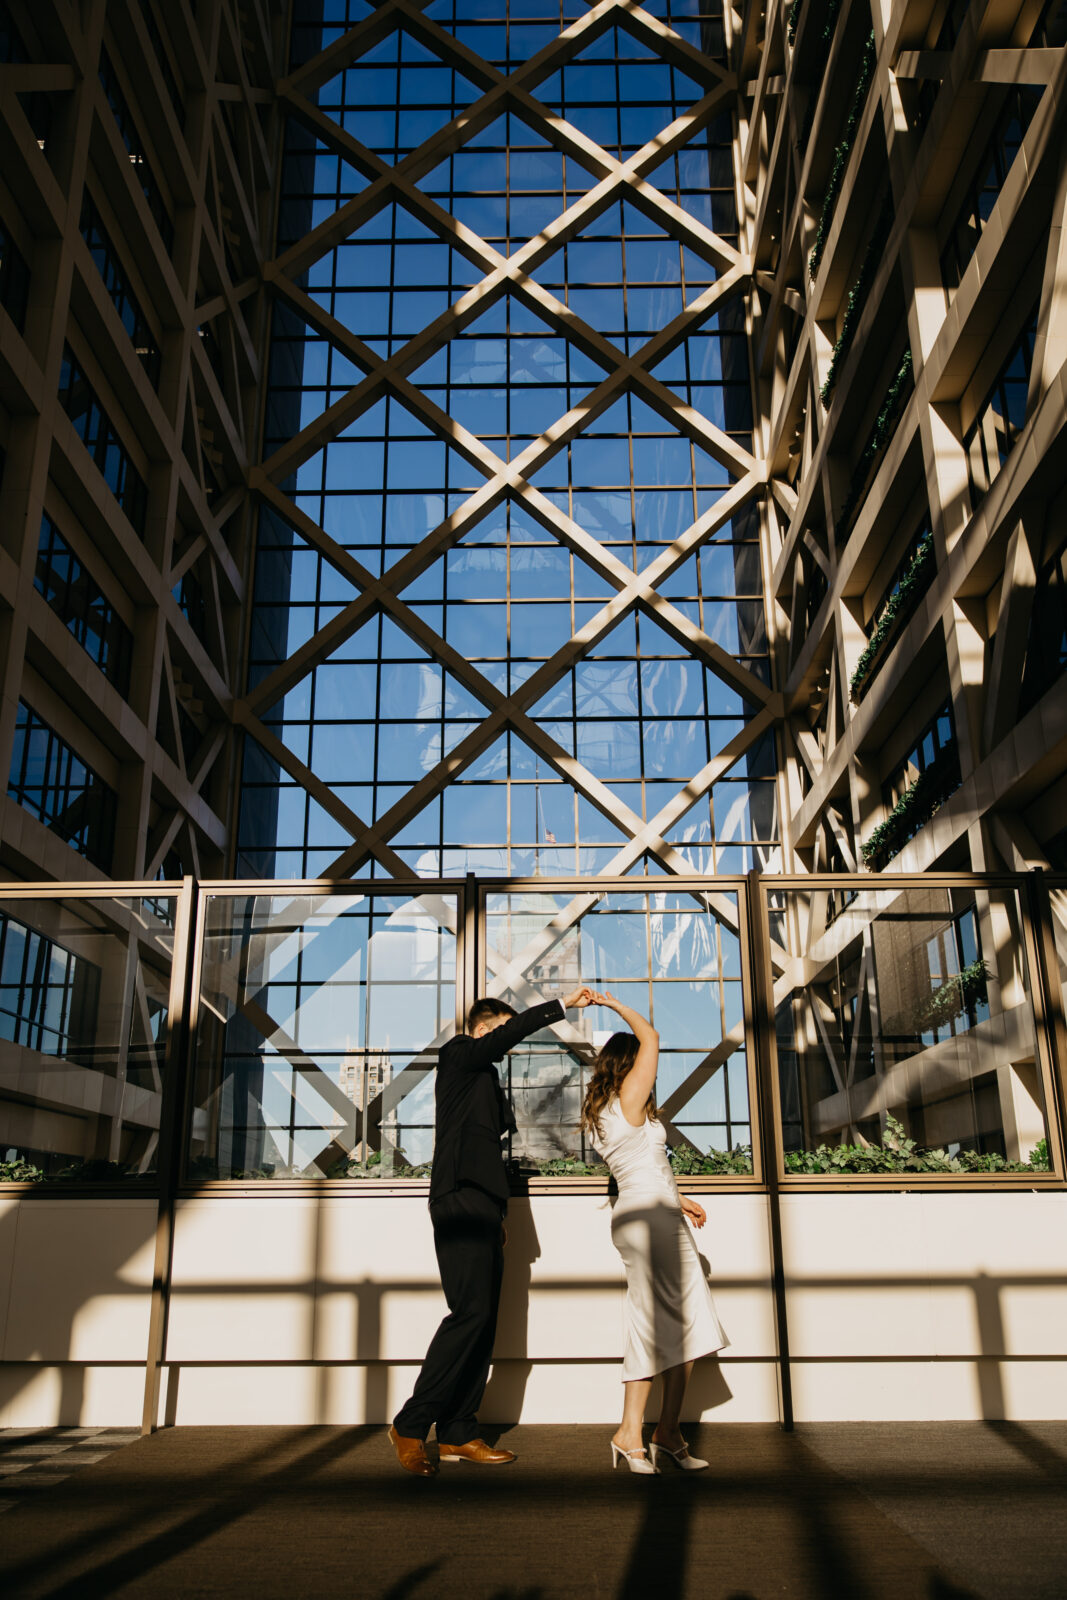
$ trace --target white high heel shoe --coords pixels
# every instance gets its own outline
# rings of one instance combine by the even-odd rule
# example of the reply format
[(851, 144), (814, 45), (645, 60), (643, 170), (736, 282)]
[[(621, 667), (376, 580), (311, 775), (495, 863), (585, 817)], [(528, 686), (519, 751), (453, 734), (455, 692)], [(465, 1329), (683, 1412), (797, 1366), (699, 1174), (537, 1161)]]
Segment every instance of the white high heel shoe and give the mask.
[(612, 1440), (611, 1445), (613, 1471), (617, 1466), (618, 1460), (621, 1456), (626, 1462), (629, 1469), (632, 1473), (654, 1475), (658, 1473), (658, 1468), (649, 1460), (647, 1451), (643, 1447), (637, 1450), (627, 1451), (618, 1446)]
[(698, 1471), (706, 1469), (709, 1465), (707, 1461), (690, 1455), (688, 1445), (684, 1444), (678, 1451), (672, 1451), (654, 1442), (650, 1446), (652, 1463), (658, 1471), (658, 1458), (662, 1456), (670, 1459), (679, 1470), (686, 1471)]

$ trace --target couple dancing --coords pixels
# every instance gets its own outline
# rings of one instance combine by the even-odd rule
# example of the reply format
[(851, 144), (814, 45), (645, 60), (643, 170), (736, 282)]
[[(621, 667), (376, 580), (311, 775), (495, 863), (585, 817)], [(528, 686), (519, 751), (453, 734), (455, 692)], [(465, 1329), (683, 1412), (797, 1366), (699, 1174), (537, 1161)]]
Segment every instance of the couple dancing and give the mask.
[[(436, 1077), (436, 1136), (429, 1201), (436, 1252), (449, 1311), (430, 1344), (412, 1394), (395, 1418), (388, 1435), (403, 1469), (427, 1477), (437, 1470), (425, 1450), (427, 1434), (435, 1426), (440, 1460), (502, 1465), (515, 1459), (511, 1451), (491, 1448), (478, 1434), (477, 1413), (489, 1375), (503, 1268), (504, 1219), (509, 1191), (500, 1138), (516, 1126), (495, 1066), (526, 1037), (564, 1018), (565, 1009), (601, 1005), (615, 1011), (630, 1031), (614, 1033), (598, 1053), (582, 1110), (582, 1124), (619, 1185), (610, 1228), (626, 1272), (623, 1418), (611, 1441), (613, 1467), (622, 1459), (633, 1473), (656, 1473), (662, 1460), (688, 1472), (708, 1465), (689, 1454), (679, 1426), (686, 1384), (695, 1359), (725, 1347), (723, 1334), (686, 1219), (699, 1229), (706, 1220), (702, 1206), (679, 1194), (666, 1154), (666, 1135), (656, 1117), (654, 1089), (658, 1058), (658, 1034), (646, 1018), (607, 995), (583, 986), (565, 997), (519, 1013), (499, 999), (479, 999), (468, 1014), (468, 1030), (442, 1047)], [(647, 1451), (641, 1434), (652, 1380), (663, 1375), (662, 1411)]]

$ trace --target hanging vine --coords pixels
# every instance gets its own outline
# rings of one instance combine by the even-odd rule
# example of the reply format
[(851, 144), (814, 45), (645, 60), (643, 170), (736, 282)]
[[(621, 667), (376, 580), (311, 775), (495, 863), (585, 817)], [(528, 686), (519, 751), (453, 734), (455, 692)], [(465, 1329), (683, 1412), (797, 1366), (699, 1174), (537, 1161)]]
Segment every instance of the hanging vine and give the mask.
[(932, 534), (928, 533), (919, 545), (897, 588), (887, 601), (867, 644), (859, 659), (850, 681), (850, 699), (857, 704), (862, 697), (861, 691), (881, 653), (884, 643), (894, 631), (899, 618), (909, 613), (928, 585), (934, 569), (934, 548)]
[(872, 29), (865, 44), (855, 88), (842, 139), (835, 148), (833, 161), (824, 197), (815, 239), (809, 258), (809, 276), (814, 281), (820, 263), (847, 165), (855, 141), (870, 85), (873, 79), (876, 57), (874, 34)]
[(880, 264), (890, 228), (891, 216), (888, 208), (883, 208), (864, 254), (856, 280), (848, 294), (840, 332), (833, 348), (829, 367), (820, 395), (824, 408), (828, 407), (830, 397), (837, 380), (839, 369), (849, 351), (874, 278)]
[(846, 529), (866, 485), (871, 468), (891, 436), (910, 385), (912, 372), (912, 355), (909, 348), (905, 353), (877, 417), (869, 439), (855, 469), (848, 494), (835, 524), (835, 538), (839, 541)]
[(958, 749), (954, 741), (942, 750), (933, 761), (904, 792), (881, 824), (876, 827), (860, 848), (865, 865), (876, 871), (882, 870), (930, 819), (959, 786), (961, 780)]

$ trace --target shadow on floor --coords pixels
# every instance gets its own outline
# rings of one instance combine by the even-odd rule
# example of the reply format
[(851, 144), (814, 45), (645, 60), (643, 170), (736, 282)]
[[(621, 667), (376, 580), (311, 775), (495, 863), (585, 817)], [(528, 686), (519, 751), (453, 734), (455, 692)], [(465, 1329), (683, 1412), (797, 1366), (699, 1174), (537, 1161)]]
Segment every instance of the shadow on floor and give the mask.
[(703, 1600), (1062, 1600), (1061, 1576), (1067, 1561), (1067, 1424), (1014, 1427), (1022, 1437), (982, 1425), (855, 1425), (805, 1430), (790, 1437), (768, 1426), (706, 1426), (691, 1430), (694, 1448), (711, 1459), (709, 1472), (642, 1478), (608, 1470), (605, 1427), (519, 1427), (508, 1432), (520, 1461), (504, 1469), (460, 1466), (425, 1482), (401, 1474), (380, 1428), (179, 1428), (140, 1439), (5, 1517), (0, 1586), (7, 1600), (87, 1600), (121, 1594), (125, 1600), (254, 1595), (263, 1600), (355, 1593), (370, 1600), (430, 1600), (462, 1593), (464, 1600), (641, 1600), (657, 1595)]

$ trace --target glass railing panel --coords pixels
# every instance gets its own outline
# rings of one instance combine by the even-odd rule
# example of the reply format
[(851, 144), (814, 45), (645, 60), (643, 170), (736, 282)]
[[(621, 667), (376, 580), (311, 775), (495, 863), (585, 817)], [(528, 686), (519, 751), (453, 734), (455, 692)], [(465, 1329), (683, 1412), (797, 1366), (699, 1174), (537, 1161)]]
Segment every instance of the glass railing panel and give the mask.
[[(751, 1123), (742, 984), (738, 893), (728, 889), (710, 894), (644, 887), (626, 892), (516, 889), (487, 894), (484, 990), (521, 1010), (585, 984), (609, 993), (651, 1019), (661, 1036), (656, 1095), (676, 1171), (689, 1174), (751, 1173)], [(581, 1109), (597, 1051), (621, 1024), (607, 1007), (568, 1012), (565, 1020), (512, 1051), (501, 1070), (517, 1123), (511, 1155), (520, 1173), (555, 1175), (605, 1172), (580, 1122)]]
[(150, 1179), (157, 1169), (177, 895), (153, 885), (153, 900), (119, 896), (67, 897), (6, 895), (0, 899), (0, 1181), (52, 1183), (110, 1183)]
[(234, 1179), (413, 1178), (427, 1175), (433, 1151), (433, 1074), (439, 1048), (455, 1032), (457, 896), (453, 893), (281, 892), (207, 893), (201, 915), (202, 960), (197, 1014), (193, 1106), (185, 1177), (191, 1181)]
[(986, 1173), (1049, 1170), (1045, 1103), (1019, 894), (1015, 888), (973, 885), (869, 888), (852, 879), (852, 897), (843, 904), (839, 884), (764, 886), (780, 951), (773, 974), (776, 1036), (786, 1173)]

